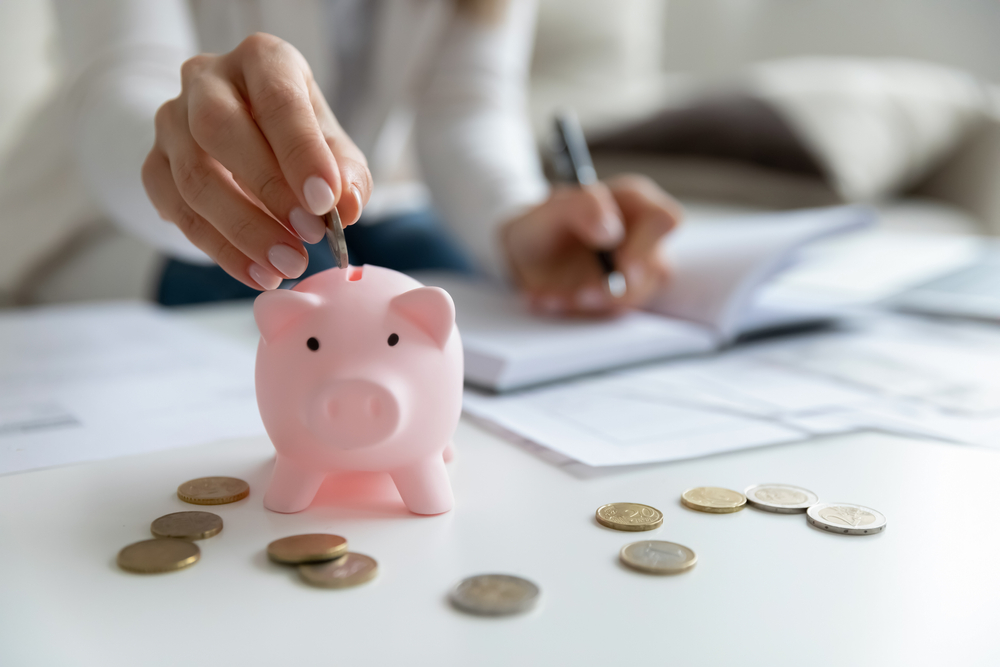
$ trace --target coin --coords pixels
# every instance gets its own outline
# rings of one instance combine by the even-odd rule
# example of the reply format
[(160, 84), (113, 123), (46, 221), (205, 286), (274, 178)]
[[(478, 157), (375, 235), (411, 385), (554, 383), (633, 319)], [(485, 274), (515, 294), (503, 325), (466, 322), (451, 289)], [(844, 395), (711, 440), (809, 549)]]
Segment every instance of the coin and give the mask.
[(746, 488), (744, 493), (749, 504), (761, 510), (779, 513), (803, 513), (812, 505), (818, 503), (818, 495), (804, 488), (783, 484), (761, 484)]
[(741, 493), (727, 489), (716, 487), (700, 487), (689, 489), (682, 494), (681, 500), (683, 505), (694, 510), (711, 513), (732, 513), (740, 510), (746, 505), (746, 497)]
[(249, 494), (249, 486), (245, 481), (230, 477), (206, 477), (188, 481), (178, 487), (177, 494), (182, 501), (193, 504), (206, 505), (227, 504), (246, 498)]
[(643, 531), (655, 529), (662, 525), (663, 517), (662, 513), (653, 507), (641, 504), (620, 502), (603, 505), (596, 511), (596, 519), (603, 526), (617, 530), (626, 531)]
[(875, 534), (885, 529), (887, 521), (884, 515), (873, 509), (860, 505), (845, 503), (822, 503), (811, 506), (807, 511), (807, 520), (809, 524), (819, 529), (835, 533), (853, 535)]
[(340, 557), (347, 553), (348, 545), (346, 539), (340, 536), (329, 534), (302, 534), (282, 538), (271, 542), (267, 548), (268, 557), (274, 562), (286, 564), (297, 564), (329, 561)]
[(361, 554), (349, 552), (342, 557), (327, 562), (299, 565), (299, 573), (303, 580), (314, 586), (332, 588), (346, 588), (364, 583), (374, 578), (377, 573), (377, 563), (374, 559)]
[(160, 517), (151, 523), (151, 531), (154, 536), (160, 538), (173, 538), (189, 540), (197, 540), (209, 538), (219, 533), (223, 527), (223, 520), (217, 515), (212, 513), (200, 511), (184, 511), (170, 514)]
[(182, 569), (191, 565), (198, 561), (200, 557), (200, 548), (190, 541), (168, 538), (141, 541), (127, 546), (120, 551), (117, 558), (117, 563), (120, 568), (134, 573), (160, 573)]
[(651, 574), (673, 574), (685, 571), (694, 566), (697, 561), (697, 556), (691, 549), (682, 545), (666, 541), (656, 541), (651, 540), (631, 543), (624, 546), (620, 552), (620, 558), (623, 563), (636, 570)]
[(349, 263), (348, 258), (348, 252), (342, 222), (335, 206), (331, 211), (324, 215), (323, 218), (326, 229), (326, 236), (328, 244), (338, 267), (342, 269), (347, 268)]
[(528, 611), (535, 605), (540, 595), (540, 590), (537, 585), (526, 579), (516, 576), (501, 574), (484, 574), (466, 578), (457, 584), (449, 594), (450, 601), (456, 608), (469, 613), (491, 616), (507, 615)]

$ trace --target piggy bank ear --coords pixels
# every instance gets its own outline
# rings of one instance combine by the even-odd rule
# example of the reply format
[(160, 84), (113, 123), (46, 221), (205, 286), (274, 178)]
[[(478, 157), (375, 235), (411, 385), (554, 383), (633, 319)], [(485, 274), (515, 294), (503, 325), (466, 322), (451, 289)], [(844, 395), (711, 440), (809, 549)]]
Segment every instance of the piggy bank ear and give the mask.
[(267, 342), (272, 341), (281, 331), (320, 306), (322, 302), (321, 298), (313, 294), (280, 289), (262, 292), (256, 299), (254, 303), (254, 317), (262, 337)]
[(414, 324), (430, 336), (439, 348), (444, 348), (450, 336), (455, 320), (455, 310), (453, 300), (447, 292), (437, 287), (421, 287), (404, 293), (392, 299), (389, 308)]

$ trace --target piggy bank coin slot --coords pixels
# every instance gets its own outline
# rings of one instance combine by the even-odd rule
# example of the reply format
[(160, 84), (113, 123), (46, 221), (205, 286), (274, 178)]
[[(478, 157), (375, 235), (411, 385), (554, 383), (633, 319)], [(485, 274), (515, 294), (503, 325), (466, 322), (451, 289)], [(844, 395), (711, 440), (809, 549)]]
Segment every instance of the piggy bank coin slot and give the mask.
[(308, 348), (312, 351), (317, 351), (319, 348), (319, 341), (314, 337), (310, 337), (306, 343)]
[(348, 269), (348, 281), (360, 281), (362, 277), (363, 267), (361, 266), (349, 266)]
[(392, 333), (388, 338), (387, 342), (390, 347), (395, 346), (399, 341), (399, 337), (397, 333)]

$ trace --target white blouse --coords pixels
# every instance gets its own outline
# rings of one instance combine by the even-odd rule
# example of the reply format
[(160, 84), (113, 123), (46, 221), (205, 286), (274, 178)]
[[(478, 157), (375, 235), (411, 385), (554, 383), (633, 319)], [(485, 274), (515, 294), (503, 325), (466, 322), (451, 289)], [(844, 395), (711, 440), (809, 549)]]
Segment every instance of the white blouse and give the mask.
[[(173, 225), (163, 223), (148, 200), (141, 183), (140, 168), (154, 140), (153, 116), (160, 105), (180, 92), (180, 63), (198, 52), (226, 52), (258, 29), (284, 38), (304, 53), (333, 108), (348, 108), (347, 117), (337, 118), (368, 158), (376, 188), (365, 222), (399, 205), (400, 193), (420, 192), (411, 186), (388, 186), (410, 140), (415, 148), (420, 176), (445, 221), (487, 272), (502, 276), (504, 263), (496, 237), (498, 226), (516, 213), (543, 200), (548, 192), (527, 117), (526, 91), (536, 9), (534, 0), (510, 0), (505, 18), (497, 24), (480, 23), (455, 12), (451, 0), (367, 0), (371, 34), (366, 53), (351, 51), (348, 44), (333, 44), (342, 27), (334, 29), (329, 22), (344, 12), (315, 0), (57, 0), (63, 50), (70, 79), (69, 111), (77, 163), (98, 201), (121, 227), (147, 240), (168, 255), (192, 261), (208, 261)], [(362, 83), (345, 81), (336, 60), (338, 54), (350, 53), (352, 61), (364, 62), (370, 77)], [(338, 103), (338, 91), (347, 90), (361, 97), (347, 105)], [(404, 194), (402, 206), (418, 204), (413, 197)]]

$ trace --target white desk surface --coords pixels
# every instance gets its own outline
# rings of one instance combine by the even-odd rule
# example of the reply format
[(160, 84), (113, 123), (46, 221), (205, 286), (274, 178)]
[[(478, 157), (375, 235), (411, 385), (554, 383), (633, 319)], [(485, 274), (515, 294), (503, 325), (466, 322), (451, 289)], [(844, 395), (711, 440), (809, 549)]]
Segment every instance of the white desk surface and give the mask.
[[(868, 434), (831, 438), (580, 478), (463, 421), (456, 436), (457, 458), (450, 466), (457, 506), (453, 512), (431, 518), (407, 514), (387, 477), (359, 474), (328, 480), (313, 507), (295, 516), (271, 513), (261, 507), (273, 451), (266, 438), (235, 441), (0, 477), (0, 664), (5, 666), (226, 664), (465, 665), (1000, 665), (1000, 579), (996, 500), (1000, 483), (1000, 451)], [(114, 563), (119, 548), (149, 536), (149, 522), (166, 513), (200, 508), (180, 502), (174, 492), (180, 482), (205, 475), (232, 475), (249, 481), (252, 495), (239, 503), (208, 508), (226, 521), (222, 534), (202, 542), (202, 561), (181, 572), (144, 576), (121, 572)], [(822, 500), (870, 504), (889, 518), (885, 533), (861, 537), (835, 536), (808, 527), (803, 515), (770, 514), (749, 508), (731, 515), (700, 514), (681, 507), (678, 495), (689, 486), (715, 485), (738, 489), (760, 482), (786, 482), (813, 489)], [(348, 537), (352, 549), (378, 559), (381, 573), (374, 582), (349, 590), (317, 590), (300, 582), (294, 570), (269, 563), (263, 550), (272, 539), (302, 532), (332, 532)], [(527, 615), (498, 619), (470, 617), (450, 608), (445, 594), (458, 579), (487, 571), (528, 576), (542, 588), (542, 603)], [(619, 547), (637, 539), (664, 539), (690, 546), (700, 559), (692, 571), (668, 578), (638, 574), (618, 564)], [(653, 504), (665, 513), (663, 527), (643, 534), (602, 529), (593, 519), (597, 506), (614, 500)]]

